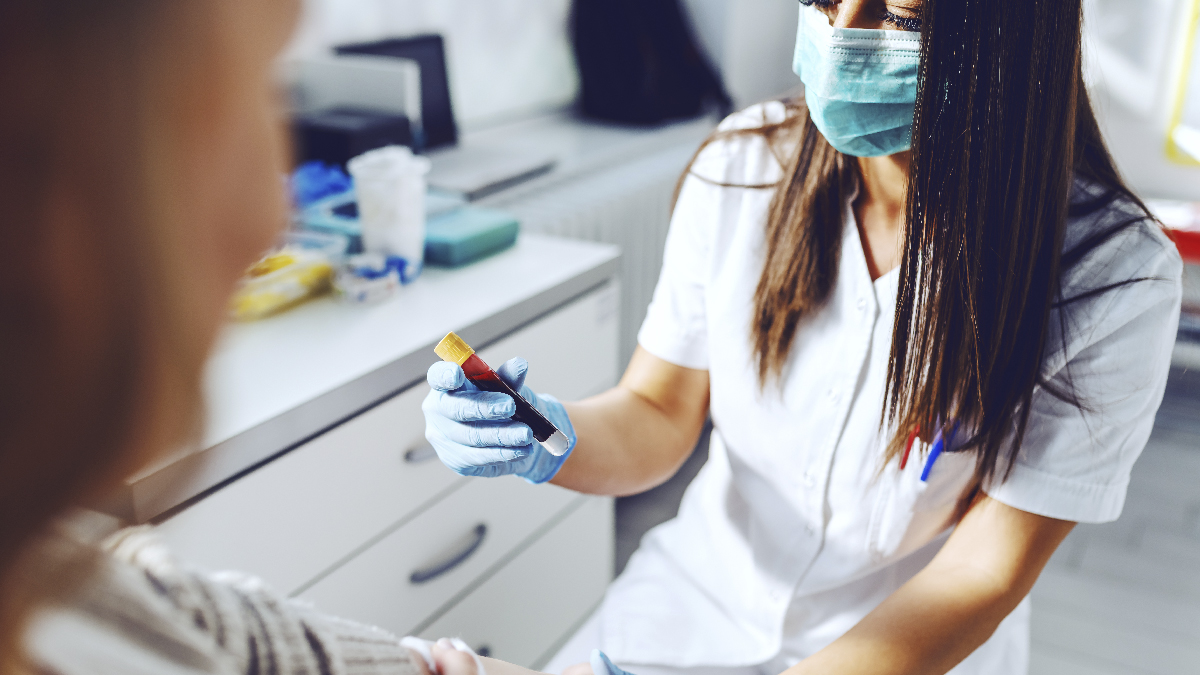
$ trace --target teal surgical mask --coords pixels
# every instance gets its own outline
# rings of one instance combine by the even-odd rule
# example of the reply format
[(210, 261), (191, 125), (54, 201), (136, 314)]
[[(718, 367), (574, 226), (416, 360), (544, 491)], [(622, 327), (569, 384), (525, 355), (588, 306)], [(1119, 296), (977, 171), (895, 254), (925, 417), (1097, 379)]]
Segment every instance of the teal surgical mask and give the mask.
[(831, 27), (825, 14), (813, 8), (802, 6), (793, 69), (805, 84), (805, 97), (813, 122), (834, 148), (846, 154), (861, 157), (884, 156), (910, 149), (920, 56), (920, 34), (916, 32)]

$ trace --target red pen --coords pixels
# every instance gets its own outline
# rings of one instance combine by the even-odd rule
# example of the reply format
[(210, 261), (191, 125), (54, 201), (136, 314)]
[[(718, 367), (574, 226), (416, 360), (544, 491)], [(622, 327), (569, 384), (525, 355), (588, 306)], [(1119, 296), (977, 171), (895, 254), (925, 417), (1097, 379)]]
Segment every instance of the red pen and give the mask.
[(915, 441), (918, 435), (918, 430), (914, 428), (907, 439), (906, 446), (900, 462), (900, 469), (902, 472), (905, 468)]

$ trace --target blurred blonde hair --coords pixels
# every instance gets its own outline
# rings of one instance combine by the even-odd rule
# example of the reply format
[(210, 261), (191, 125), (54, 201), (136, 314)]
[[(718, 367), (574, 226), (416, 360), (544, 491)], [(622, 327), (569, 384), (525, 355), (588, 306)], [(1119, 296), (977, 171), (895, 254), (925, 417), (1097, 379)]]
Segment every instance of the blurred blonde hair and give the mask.
[(151, 457), (151, 450), (182, 441), (196, 416), (200, 375), (209, 337), (187, 313), (187, 284), (167, 274), (183, 256), (173, 204), (178, 190), (165, 166), (178, 150), (170, 138), (171, 117), (187, 107), (162, 98), (198, 73), (217, 32), (203, 30), (215, 20), (211, 0), (3, 0), (0, 4), (0, 210), (3, 236), (0, 246), (0, 490), (0, 673), (20, 671), (19, 635), (30, 608), (64, 592), (87, 573), (79, 559), (58, 560), (46, 538), (53, 520), (78, 501), (102, 494)]

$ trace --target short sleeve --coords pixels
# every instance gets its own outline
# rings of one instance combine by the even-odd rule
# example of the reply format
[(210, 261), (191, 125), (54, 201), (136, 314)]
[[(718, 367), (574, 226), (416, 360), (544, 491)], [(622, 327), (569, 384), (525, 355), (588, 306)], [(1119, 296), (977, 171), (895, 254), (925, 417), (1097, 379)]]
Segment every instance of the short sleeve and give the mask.
[(704, 370), (709, 368), (706, 314), (706, 273), (710, 236), (705, 206), (712, 201), (712, 193), (717, 189), (694, 176), (687, 176), (674, 212), (666, 241), (663, 263), (657, 285), (638, 336), (639, 345), (654, 356), (683, 367)]
[[(1017, 509), (1056, 519), (1093, 523), (1115, 521), (1121, 514), (1132, 468), (1147, 442), (1164, 393), (1179, 319), (1181, 262), (1175, 250), (1152, 222), (1138, 224), (1081, 263), (1081, 271), (1063, 285), (1068, 299), (1073, 289), (1096, 288), (1124, 280), (1129, 282), (1056, 310), (1053, 321), (1065, 312), (1066, 341), (1053, 330), (1044, 374), (1055, 389), (1073, 391), (1083, 405), (1067, 403), (1040, 386), (1034, 392), (1027, 430), (1015, 463), (1002, 483), (999, 478), (985, 490), (993, 498)], [(1054, 350), (1054, 339), (1065, 346)]]
[[(701, 370), (709, 369), (708, 325), (706, 309), (707, 287), (713, 260), (713, 247), (721, 227), (731, 227), (738, 219), (740, 198), (746, 189), (729, 186), (765, 184), (778, 179), (780, 168), (761, 136), (748, 134), (714, 141), (699, 153), (683, 182), (668, 231), (660, 276), (638, 336), (639, 345), (654, 356), (679, 366)], [(772, 102), (735, 113), (720, 124), (719, 131), (747, 129), (782, 120), (787, 113), (780, 102)]]

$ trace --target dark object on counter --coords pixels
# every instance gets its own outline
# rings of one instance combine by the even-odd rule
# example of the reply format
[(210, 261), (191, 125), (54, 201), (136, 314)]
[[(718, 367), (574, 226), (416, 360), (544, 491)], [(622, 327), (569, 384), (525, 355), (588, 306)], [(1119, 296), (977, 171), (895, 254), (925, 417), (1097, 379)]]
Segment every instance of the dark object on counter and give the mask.
[(393, 38), (373, 42), (352, 44), (335, 47), (336, 54), (359, 54), (411, 59), (417, 62), (420, 68), (421, 120), (422, 131), (416, 149), (423, 151), (457, 144), (458, 134), (451, 101), (443, 38), (439, 35), (430, 34), (403, 38)]
[(696, 117), (713, 107), (723, 116), (732, 110), (732, 103), (719, 76), (697, 46), (679, 0), (574, 0), (571, 19), (571, 32), (582, 83), (581, 108), (586, 116), (604, 120), (638, 124), (657, 124), (668, 120)]
[(467, 206), (429, 219), (426, 226), (425, 261), (429, 264), (453, 267), (463, 265), (512, 246), (515, 242), (519, 231), (519, 221), (513, 216), (502, 211), (472, 206)]
[(407, 116), (355, 108), (344, 107), (300, 115), (294, 121), (299, 158), (304, 161), (318, 161), (344, 167), (347, 161), (370, 150), (390, 145), (403, 145), (412, 146), (413, 140), (410, 124)]

